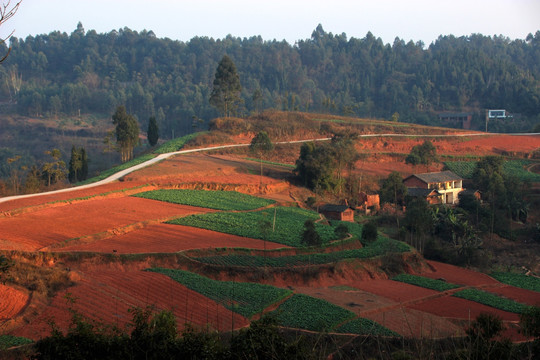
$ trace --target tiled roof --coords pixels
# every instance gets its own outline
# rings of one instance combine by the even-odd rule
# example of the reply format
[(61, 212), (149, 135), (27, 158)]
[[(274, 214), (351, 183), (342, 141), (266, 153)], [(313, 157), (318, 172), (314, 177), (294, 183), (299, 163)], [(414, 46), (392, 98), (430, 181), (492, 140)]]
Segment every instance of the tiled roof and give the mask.
[(417, 174), (412, 175), (418, 178), (424, 182), (428, 184), (435, 183), (464, 180), (461, 177), (451, 171), (443, 171), (441, 172), (437, 172)]

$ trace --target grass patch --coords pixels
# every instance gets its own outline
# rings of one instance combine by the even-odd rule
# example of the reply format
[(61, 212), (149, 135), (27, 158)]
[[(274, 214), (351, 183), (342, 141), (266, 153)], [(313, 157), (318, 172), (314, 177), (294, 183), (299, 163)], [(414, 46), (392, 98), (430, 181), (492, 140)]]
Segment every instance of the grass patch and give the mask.
[(392, 278), (392, 280), (407, 283), (413, 285), (438, 291), (444, 291), (453, 289), (461, 287), (461, 285), (454, 284), (443, 281), (415, 275), (409, 274), (400, 274)]
[(520, 303), (510, 299), (507, 299), (491, 293), (476, 289), (464, 289), (453, 294), (453, 296), (473, 301), (502, 310), (506, 311), (520, 314), (524, 312), (528, 307), (527, 305)]
[(79, 182), (75, 185), (83, 185), (100, 181), (116, 173), (145, 162), (152, 159), (157, 156), (154, 154), (145, 154), (120, 165), (114, 167), (104, 171), (99, 174), (99, 175), (81, 182)]
[(336, 332), (341, 333), (364, 335), (386, 336), (400, 337), (400, 335), (393, 331), (371, 320), (363, 318), (356, 318), (344, 324), (336, 329)]
[(333, 330), (337, 325), (356, 316), (354, 313), (324, 300), (301, 294), (295, 294), (283, 303), (274, 311), (277, 315), (278, 320), (282, 325), (287, 327), (303, 329), (320, 332)]
[(187, 142), (206, 132), (199, 132), (195, 133), (189, 134), (182, 137), (173, 139), (164, 143), (154, 150), (152, 154), (161, 154), (179, 151), (184, 147)]
[(0, 335), (0, 350), (5, 350), (12, 347), (24, 345), (28, 344), (33, 343), (33, 341), (27, 338), (8, 335)]
[(252, 283), (246, 283), (214, 280), (197, 274), (182, 270), (178, 270), (159, 268), (153, 268), (148, 270), (168, 276), (172, 279), (201, 294), (221, 304), (232, 311), (233, 311), (248, 318), (262, 311), (269, 306), (283, 299), (293, 293), (289, 290), (283, 289), (267, 285)]
[(275, 201), (261, 198), (232, 191), (216, 191), (194, 190), (170, 190), (162, 189), (160, 190), (150, 191), (132, 195), (138, 197), (157, 200), (178, 204), (201, 207), (219, 210), (250, 210), (259, 208), (270, 205), (275, 203)]
[[(264, 164), (275, 165), (289, 168), (293, 169), (297, 167), (296, 166), (292, 164), (287, 164), (283, 163), (275, 162), (264, 160), (262, 160), (263, 165)], [(250, 158), (249, 157), (244, 159), (260, 163), (261, 161), (260, 159)]]
[(499, 281), (506, 284), (521, 288), (538, 292), (540, 292), (540, 279), (532, 276), (527, 276), (523, 274), (512, 273), (504, 272), (494, 272), (489, 275)]
[(203, 263), (222, 266), (235, 266), (261, 268), (262, 267), (280, 268), (287, 267), (329, 264), (348, 259), (363, 259), (372, 258), (383, 255), (390, 252), (405, 252), (410, 250), (409, 246), (401, 242), (384, 237), (380, 236), (377, 240), (359, 249), (354, 249), (324, 253), (303, 254), (297, 255), (274, 257), (269, 257), (237, 254), (217, 256), (199, 257), (193, 259)]

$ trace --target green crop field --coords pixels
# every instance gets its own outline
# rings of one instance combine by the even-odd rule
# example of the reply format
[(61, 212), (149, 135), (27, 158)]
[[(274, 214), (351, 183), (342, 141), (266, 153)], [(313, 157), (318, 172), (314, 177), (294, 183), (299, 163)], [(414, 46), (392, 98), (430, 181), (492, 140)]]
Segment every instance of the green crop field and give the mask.
[(328, 331), (332, 330), (341, 323), (357, 316), (350, 311), (320, 299), (301, 294), (295, 294), (284, 302), (274, 311), (277, 315), (278, 319), (283, 326), (294, 328), (304, 329), (314, 331)]
[[(525, 169), (527, 166), (533, 164), (531, 160), (520, 159), (518, 160), (509, 160), (504, 163), (504, 172), (509, 175), (514, 176), (523, 181), (532, 182), (540, 182), (540, 174), (530, 172)], [(476, 161), (448, 161), (444, 163), (449, 170), (466, 179), (472, 178), (472, 175), (477, 163)]]
[(400, 274), (392, 278), (392, 280), (406, 283), (438, 291), (444, 291), (461, 287), (460, 285), (445, 282), (445, 281), (433, 279), (425, 277), (409, 274)]
[(182, 137), (173, 139), (166, 142), (153, 151), (154, 154), (161, 154), (165, 153), (174, 152), (181, 150), (188, 141), (205, 132), (198, 132), (196, 133), (189, 134)]
[(364, 335), (387, 336), (400, 337), (400, 335), (389, 329), (371, 320), (363, 318), (356, 318), (344, 324), (336, 329), (336, 332), (341, 333), (353, 334)]
[(12, 347), (19, 346), (32, 343), (33, 341), (29, 339), (22, 337), (17, 337), (9, 335), (0, 335), (0, 350), (4, 350)]
[(180, 204), (201, 207), (219, 210), (251, 210), (274, 204), (275, 201), (232, 191), (214, 191), (196, 190), (162, 189), (136, 194), (132, 196)]
[(521, 288), (538, 292), (540, 292), (540, 278), (535, 277), (531, 276), (527, 276), (523, 274), (510, 273), (504, 272), (496, 272), (489, 275), (493, 276), (492, 277), (501, 282), (506, 284)]
[(290, 295), (292, 291), (267, 285), (252, 283), (248, 283), (214, 280), (197, 274), (182, 270), (178, 270), (159, 268), (153, 268), (147, 270), (165, 275), (191, 289), (221, 304), (227, 308), (248, 318)]
[(521, 314), (527, 309), (527, 305), (505, 298), (499, 296), (495, 294), (480, 290), (476, 289), (464, 289), (453, 294), (452, 296), (458, 297), (469, 300), (473, 301), (505, 311)]
[[(318, 220), (320, 215), (313, 211), (298, 208), (288, 207), (276, 207), (274, 208), (251, 212), (235, 213), (229, 213), (225, 212), (193, 215), (172, 220), (168, 223), (197, 227), (235, 235), (266, 240), (282, 244), (296, 247), (301, 246), (301, 237), (304, 230), (304, 224), (306, 220)], [(316, 224), (316, 229), (324, 243), (337, 238), (332, 226)], [(265, 222), (273, 225), (275, 216), (275, 228), (265, 228), (261, 225)]]
[(410, 250), (410, 247), (404, 243), (381, 236), (377, 240), (369, 244), (362, 248), (324, 253), (307, 254), (275, 257), (256, 256), (246, 255), (230, 255), (199, 257), (193, 259), (204, 263), (223, 266), (262, 267), (266, 266), (276, 268), (285, 267), (328, 264), (347, 259), (352, 259), (356, 258), (360, 259), (371, 258), (383, 255), (389, 252), (405, 252)]

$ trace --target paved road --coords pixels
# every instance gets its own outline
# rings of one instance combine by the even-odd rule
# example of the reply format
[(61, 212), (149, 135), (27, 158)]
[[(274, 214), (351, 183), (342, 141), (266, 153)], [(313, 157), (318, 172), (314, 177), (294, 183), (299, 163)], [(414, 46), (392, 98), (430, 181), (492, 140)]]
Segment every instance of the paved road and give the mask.
[[(40, 193), (12, 196), (0, 198), (0, 203), (19, 199), (67, 192), (90, 188), (110, 183), (132, 172), (153, 164), (175, 155), (214, 150), (218, 149), (249, 146), (251, 144), (248, 143), (244, 144), (238, 144), (209, 147), (184, 150), (158, 155), (157, 157), (114, 174), (107, 178), (94, 183)], [(540, 135), (540, 133), (497, 134), (491, 133), (460, 133), (456, 134), (425, 135), (403, 134), (363, 134), (358, 137), (376, 137), (378, 136), (385, 137), (456, 137), (505, 135), (514, 135), (518, 136), (527, 135)], [(332, 138), (319, 138), (313, 139), (293, 141), (277, 142), (274, 144), (288, 144), (309, 142), (316, 141), (328, 141)]]

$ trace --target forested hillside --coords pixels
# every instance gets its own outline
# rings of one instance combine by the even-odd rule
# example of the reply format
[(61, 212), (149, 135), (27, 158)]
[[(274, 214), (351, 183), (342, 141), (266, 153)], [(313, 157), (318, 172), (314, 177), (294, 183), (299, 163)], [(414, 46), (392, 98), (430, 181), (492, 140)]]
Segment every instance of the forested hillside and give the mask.
[(19, 115), (57, 117), (94, 113), (109, 119), (116, 106), (122, 104), (138, 118), (141, 129), (145, 129), (150, 116), (156, 116), (164, 139), (192, 132), (194, 122), (206, 121), (219, 114), (208, 102), (217, 65), (225, 53), (233, 60), (239, 72), (244, 103), (240, 115), (266, 108), (320, 112), (365, 117), (391, 118), (393, 114), (399, 113), (399, 121), (437, 124), (436, 112), (445, 111), (470, 111), (475, 113), (476, 126), (480, 127), (485, 108), (500, 108), (521, 116), (508, 127), (495, 127), (490, 130), (528, 130), (537, 122), (540, 106), (540, 30), (524, 40), (511, 41), (504, 37), (490, 37), (477, 34), (466, 37), (442, 36), (427, 47), (422, 43), (406, 42), (397, 38), (393, 44), (386, 44), (369, 32), (361, 39), (328, 33), (319, 25), (310, 38), (293, 44), (282, 41), (267, 41), (258, 36), (243, 39), (230, 36), (223, 39), (196, 37), (187, 42), (158, 39), (152, 31), (135, 32), (127, 28), (102, 34), (85, 30), (81, 23), (72, 34), (56, 32), (23, 39), (11, 38), (11, 54), (1, 67), (0, 97), (3, 104), (12, 104)]

